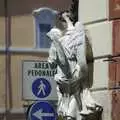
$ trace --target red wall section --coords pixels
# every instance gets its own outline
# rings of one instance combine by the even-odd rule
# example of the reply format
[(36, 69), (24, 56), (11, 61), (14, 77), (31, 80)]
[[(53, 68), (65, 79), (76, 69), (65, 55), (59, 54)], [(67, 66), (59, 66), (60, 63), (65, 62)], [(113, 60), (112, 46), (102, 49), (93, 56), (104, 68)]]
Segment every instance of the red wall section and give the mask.
[(112, 93), (112, 120), (120, 120), (120, 90), (113, 90)]
[(111, 19), (120, 18), (120, 0), (109, 0), (109, 18)]
[[(120, 85), (120, 57), (116, 58), (113, 58), (117, 61), (115, 62), (110, 63), (109, 70), (109, 78), (110, 76), (109, 87), (111, 88), (115, 87), (119, 87)], [(120, 54), (120, 20), (114, 20), (112, 24), (113, 24), (113, 31), (112, 29), (113, 33), (112, 32), (113, 39), (112, 37), (113, 41), (113, 45), (112, 43), (113, 47), (113, 55), (115, 55)]]

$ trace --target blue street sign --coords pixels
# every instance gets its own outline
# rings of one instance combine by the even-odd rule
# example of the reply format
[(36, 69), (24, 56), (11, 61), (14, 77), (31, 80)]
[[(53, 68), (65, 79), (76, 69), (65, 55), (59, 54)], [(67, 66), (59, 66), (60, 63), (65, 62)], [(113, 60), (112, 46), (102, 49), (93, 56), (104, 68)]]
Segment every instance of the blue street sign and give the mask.
[(44, 98), (50, 95), (51, 91), (51, 86), (49, 82), (47, 82), (49, 81), (44, 78), (39, 78), (35, 80), (32, 85), (32, 91), (35, 96), (39, 98)]
[(38, 102), (34, 104), (33, 104), (31, 108), (30, 107), (29, 115), (29, 119), (32, 120), (56, 120), (57, 116), (57, 115), (53, 107), (47, 102)]

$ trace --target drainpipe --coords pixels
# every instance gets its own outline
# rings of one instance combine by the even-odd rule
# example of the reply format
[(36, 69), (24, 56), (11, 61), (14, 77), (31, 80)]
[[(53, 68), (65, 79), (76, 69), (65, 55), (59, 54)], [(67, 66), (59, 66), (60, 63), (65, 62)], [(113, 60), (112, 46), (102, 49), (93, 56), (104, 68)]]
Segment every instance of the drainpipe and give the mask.
[(10, 31), (11, 32), (10, 28), (11, 30), (11, 18), (9, 14), (8, 13), (8, 0), (4, 0), (5, 17), (5, 119), (7, 120), (11, 119), (9, 117), (10, 109), (11, 105), (10, 107), (10, 96), (11, 88), (10, 90), (11, 77), (10, 70), (11, 72), (10, 68), (10, 64), (11, 62), (9, 49), (11, 42), (10, 44), (11, 39), (10, 41), (11, 35)]

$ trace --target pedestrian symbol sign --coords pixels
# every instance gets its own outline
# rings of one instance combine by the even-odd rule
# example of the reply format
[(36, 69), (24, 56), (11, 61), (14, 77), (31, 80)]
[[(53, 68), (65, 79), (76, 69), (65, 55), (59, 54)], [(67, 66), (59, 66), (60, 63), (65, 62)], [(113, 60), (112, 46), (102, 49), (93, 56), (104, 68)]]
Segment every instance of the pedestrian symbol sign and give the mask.
[(55, 74), (57, 73), (57, 69), (56, 66), (50, 66), (52, 65), (47, 62), (48, 61), (31, 60), (24, 60), (22, 66), (23, 70), (22, 68), (22, 81), (23, 79), (22, 86), (22, 98), (25, 100), (58, 100), (57, 92), (56, 92), (57, 90), (56, 89), (57, 85), (55, 80), (54, 79)]
[(44, 98), (48, 96), (49, 96), (49, 95), (51, 92), (51, 86), (47, 79), (43, 78), (39, 78), (35, 80), (32, 85), (32, 91), (35, 96), (39, 98)]
[(33, 104), (31, 108), (30, 107), (29, 115), (29, 119), (32, 120), (56, 120), (57, 115), (53, 107), (47, 102), (38, 102), (34, 104)]

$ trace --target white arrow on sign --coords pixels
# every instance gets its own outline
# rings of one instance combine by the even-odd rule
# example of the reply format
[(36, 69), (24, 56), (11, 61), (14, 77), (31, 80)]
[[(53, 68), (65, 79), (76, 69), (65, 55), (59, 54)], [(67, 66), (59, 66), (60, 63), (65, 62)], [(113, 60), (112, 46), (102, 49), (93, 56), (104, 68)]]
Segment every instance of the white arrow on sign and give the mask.
[(43, 120), (42, 117), (54, 117), (54, 113), (45, 113), (41, 112), (44, 110), (41, 109), (36, 112), (32, 114), (34, 115), (34, 116), (41, 120)]

